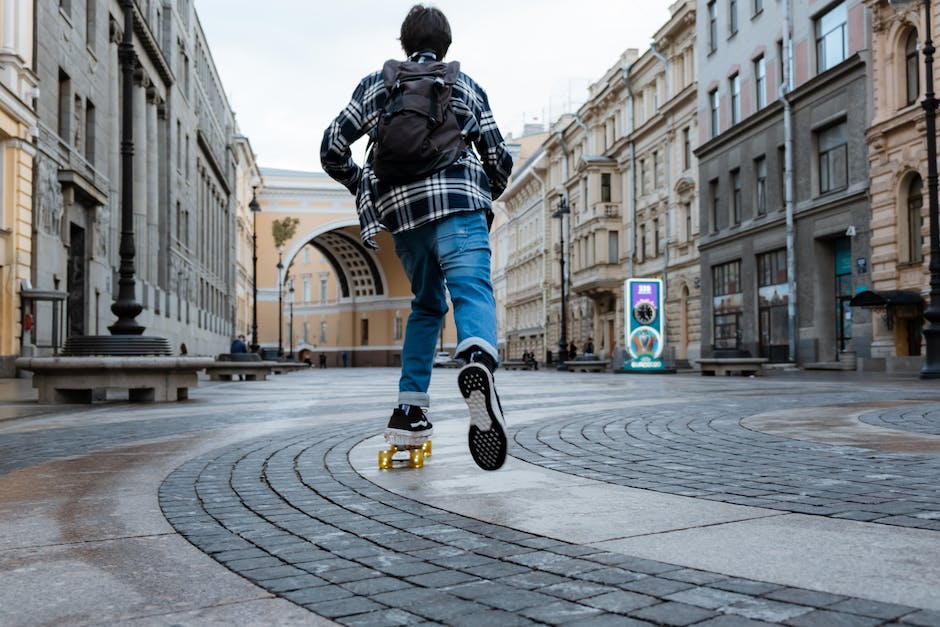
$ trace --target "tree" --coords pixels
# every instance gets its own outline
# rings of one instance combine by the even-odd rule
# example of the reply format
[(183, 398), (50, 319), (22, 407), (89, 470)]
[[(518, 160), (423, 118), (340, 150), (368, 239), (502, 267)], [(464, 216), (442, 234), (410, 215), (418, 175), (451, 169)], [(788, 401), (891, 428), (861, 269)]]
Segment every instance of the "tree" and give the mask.
[(295, 235), (297, 226), (299, 223), (299, 219), (289, 216), (281, 220), (274, 220), (272, 224), (272, 233), (276, 248), (280, 249), (286, 241), (290, 240)]

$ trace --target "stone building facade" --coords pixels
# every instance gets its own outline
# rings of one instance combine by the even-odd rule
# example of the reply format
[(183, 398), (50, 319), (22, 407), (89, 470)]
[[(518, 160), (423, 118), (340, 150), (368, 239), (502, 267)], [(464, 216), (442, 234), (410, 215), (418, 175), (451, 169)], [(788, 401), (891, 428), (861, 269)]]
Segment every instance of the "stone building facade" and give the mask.
[[(871, 116), (868, 63), (869, 37), (867, 9), (861, 0), (822, 4), (800, 0), (792, 2), (791, 54), (785, 54), (786, 2), (699, 0), (696, 32), (700, 42), (698, 60), (699, 158), (702, 308), (702, 345), (704, 355), (747, 354), (820, 367), (855, 367), (855, 353), (866, 359), (872, 330), (868, 311), (851, 307), (852, 296), (871, 281), (867, 151), (864, 138)], [(792, 67), (792, 80), (786, 86), (783, 69)], [(778, 98), (784, 84), (787, 99)], [(788, 145), (792, 168), (787, 167)]]
[[(137, 58), (133, 94), (133, 206), (136, 253), (136, 298), (144, 310), (137, 318), (147, 334), (166, 337), (175, 348), (185, 344), (189, 354), (225, 353), (236, 322), (239, 275), (236, 248), (246, 242), (237, 238), (237, 175), (254, 167), (251, 151), (234, 150), (238, 131), (191, 0), (166, 3), (142, 0), (135, 2), (134, 50)], [(124, 16), (120, 4), (103, 0), (62, 0), (37, 3), (36, 72), (39, 78), (35, 235), (31, 273), (34, 287), (67, 292), (60, 335), (106, 335), (115, 318), (109, 309), (117, 291), (121, 221), (121, 79), (117, 45), (123, 40)], [(37, 353), (54, 330), (47, 311), (37, 314)]]
[(34, 3), (29, 0), (5, 0), (0, 5), (0, 284), (0, 376), (11, 376), (14, 371), (13, 362), (20, 352), (24, 328), (32, 325), (32, 314), (25, 320), (25, 303), (21, 298), (22, 290), (31, 291), (30, 267), (33, 248), (33, 160), (35, 153), (32, 141), (37, 129), (37, 120), (34, 107), (38, 82), (33, 69), (34, 19)]
[[(915, 370), (923, 365), (922, 332), (924, 322), (922, 315), (929, 292), (929, 236), (925, 113), (920, 104), (924, 97), (926, 81), (921, 44), (925, 27), (923, 4), (918, 2), (900, 6), (882, 0), (866, 2), (872, 14), (872, 49), (871, 70), (873, 117), (866, 135), (871, 182), (871, 262), (870, 297), (872, 333), (870, 369)], [(933, 32), (937, 32), (937, 7), (933, 6), (930, 18)]]

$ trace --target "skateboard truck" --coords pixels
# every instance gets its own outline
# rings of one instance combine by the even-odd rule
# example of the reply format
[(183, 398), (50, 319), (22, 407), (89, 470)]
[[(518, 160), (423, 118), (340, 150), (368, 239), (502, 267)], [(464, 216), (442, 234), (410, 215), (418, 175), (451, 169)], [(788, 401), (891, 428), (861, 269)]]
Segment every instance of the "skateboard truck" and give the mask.
[[(390, 469), (401, 466), (406, 461), (409, 468), (422, 468), (426, 457), (430, 457), (432, 453), (432, 447), (431, 440), (426, 440), (423, 444), (406, 446), (391, 445), (386, 449), (380, 450), (378, 454), (378, 467), (381, 469)], [(395, 455), (400, 453), (407, 454), (407, 458), (400, 456), (396, 460)], [(394, 465), (399, 461), (399, 466)]]

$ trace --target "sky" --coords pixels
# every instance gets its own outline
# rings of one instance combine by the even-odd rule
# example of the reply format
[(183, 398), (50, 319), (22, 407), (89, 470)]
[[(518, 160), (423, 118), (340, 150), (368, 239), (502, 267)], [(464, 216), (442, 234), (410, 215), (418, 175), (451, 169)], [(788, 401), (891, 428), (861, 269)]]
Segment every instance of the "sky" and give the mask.
[[(320, 172), (319, 149), (323, 131), (346, 104), (361, 77), (379, 69), (386, 59), (403, 57), (398, 39), (401, 22), (415, 0), (195, 0), (195, 6), (218, 72), (242, 134), (248, 137), (261, 167)], [(646, 49), (653, 34), (667, 21), (669, 13), (667, 0), (439, 0), (425, 3), (442, 9), (450, 22), (453, 41), (446, 60), (454, 60), (486, 90), (494, 115), (504, 135), (520, 136), (525, 122), (550, 122), (563, 112), (575, 109), (586, 100), (588, 85), (602, 77), (627, 48)], [(364, 143), (354, 145), (354, 157), (361, 162)]]

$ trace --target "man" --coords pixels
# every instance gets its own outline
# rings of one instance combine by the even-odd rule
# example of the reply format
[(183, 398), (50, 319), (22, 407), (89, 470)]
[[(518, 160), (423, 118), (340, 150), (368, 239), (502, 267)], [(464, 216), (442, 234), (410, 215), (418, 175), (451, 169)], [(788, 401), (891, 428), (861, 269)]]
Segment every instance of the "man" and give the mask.
[[(449, 101), (464, 143), (453, 161), (415, 181), (401, 182), (375, 175), (375, 150), (362, 168), (352, 160), (350, 145), (365, 134), (375, 139), (391, 90), (380, 71), (361, 79), (349, 103), (325, 132), (321, 146), (321, 161), (324, 171), (355, 193), (363, 243), (375, 249), (374, 237), (382, 227), (390, 231), (414, 295), (403, 347), (398, 399), (385, 432), (386, 440), (397, 446), (420, 445), (434, 432), (425, 410), (430, 404), (428, 391), (438, 336), (446, 311), (445, 286), (450, 293), (458, 335), (456, 357), (467, 363), (458, 374), (458, 386), (470, 410), (469, 449), (480, 468), (495, 470), (504, 464), (507, 448), (506, 426), (492, 376), (498, 364), (495, 302), (491, 280), (488, 228), (492, 218), (492, 200), (503, 192), (512, 168), (512, 158), (497, 127), (484, 90), (464, 72), (456, 73)], [(404, 19), (400, 32), (400, 42), (409, 62), (441, 65), (452, 39), (448, 19), (437, 9), (415, 4)]]
[(230, 349), (230, 354), (248, 353), (247, 346), (244, 335), (238, 335), (236, 339), (232, 341)]

